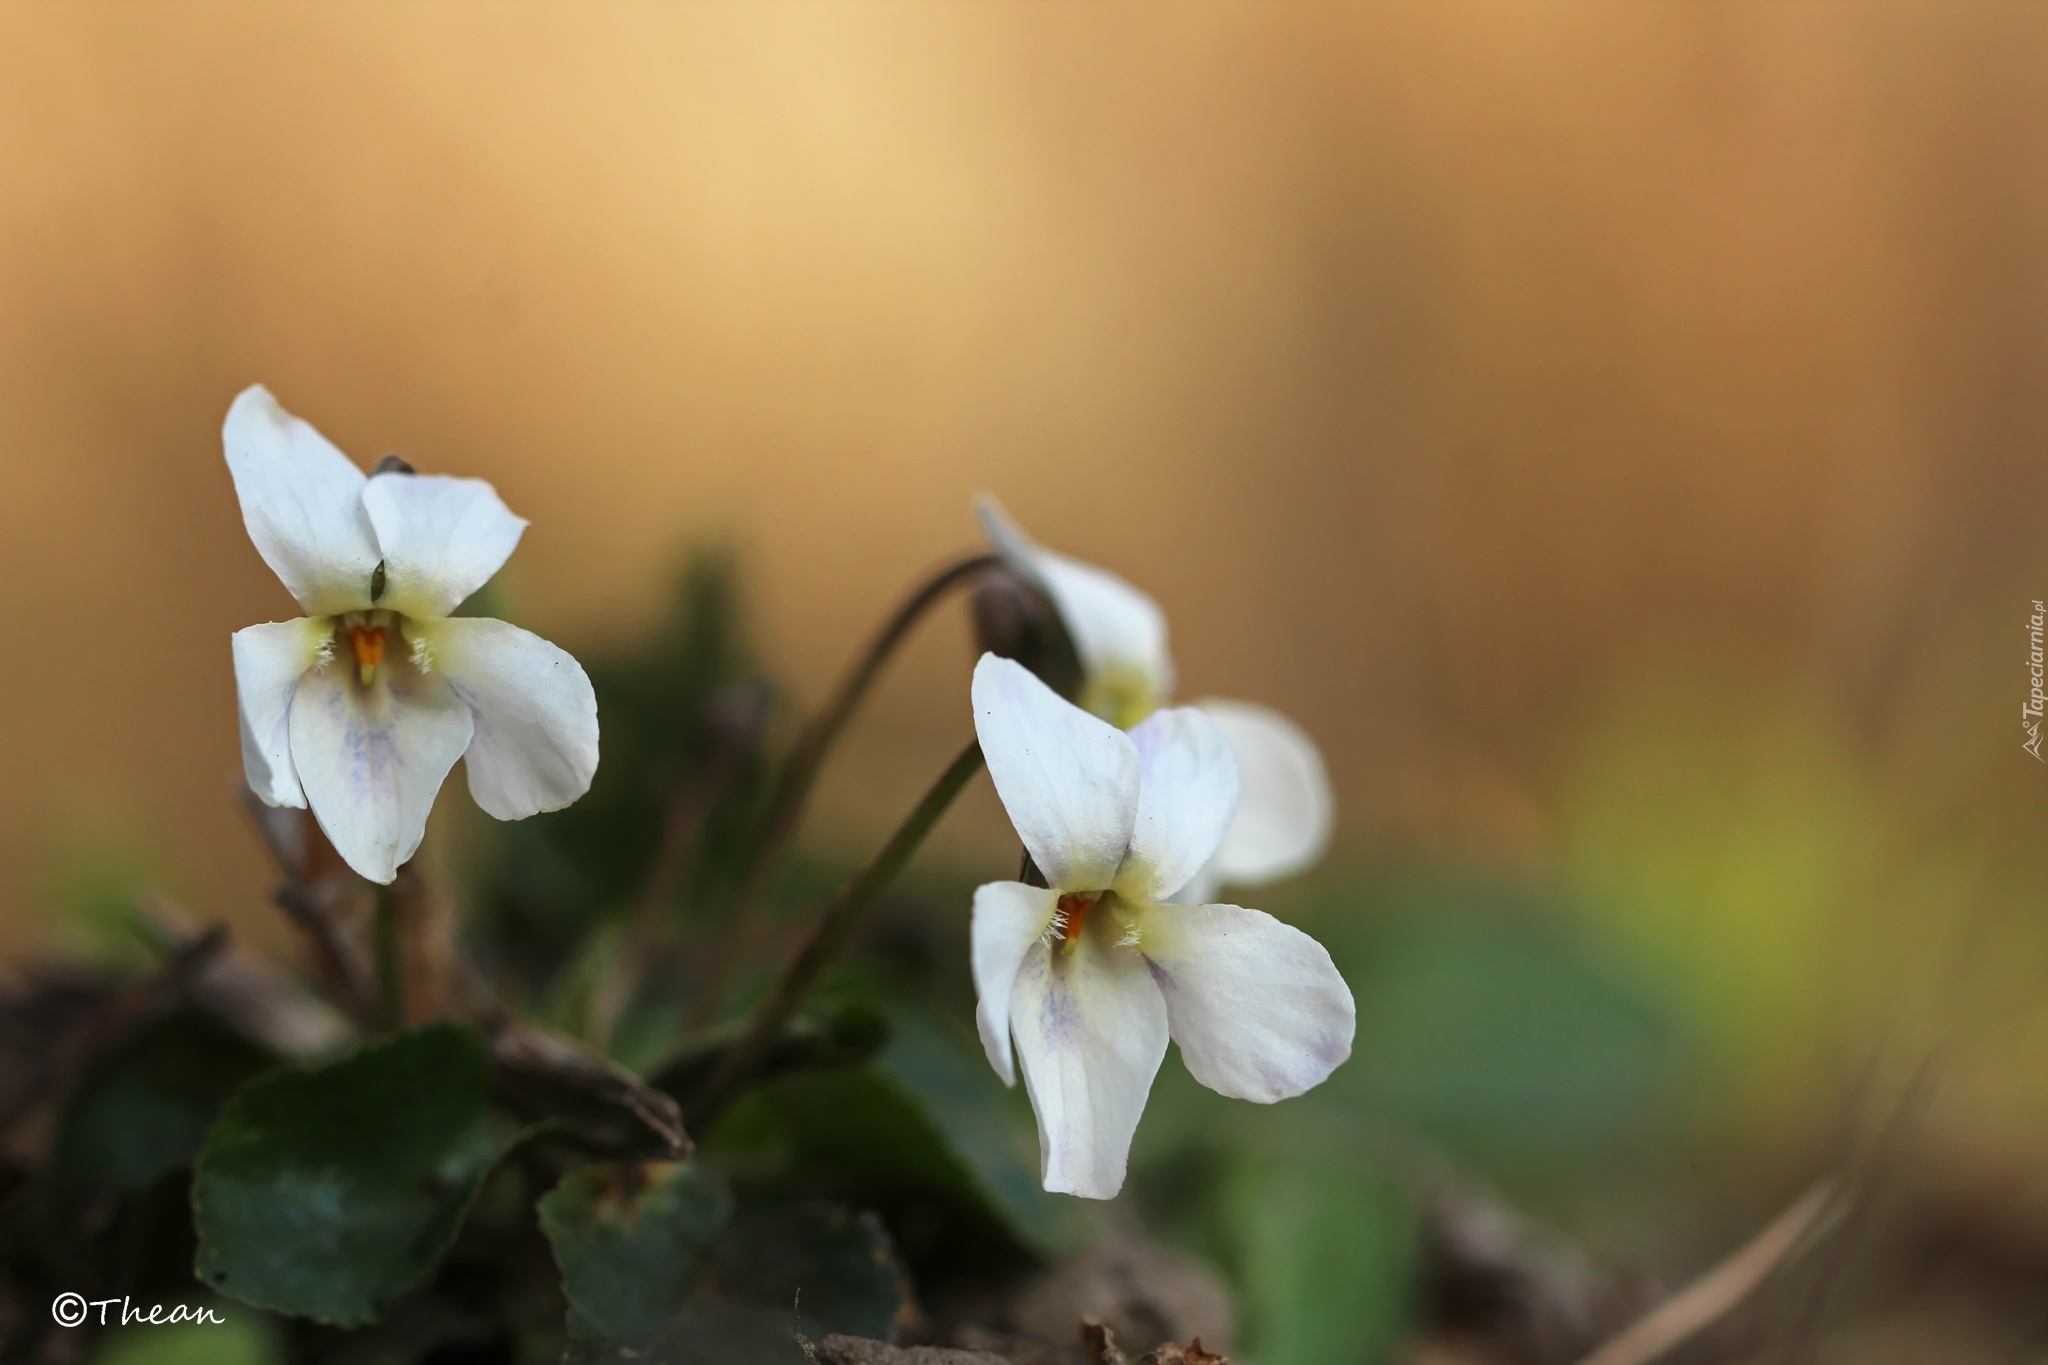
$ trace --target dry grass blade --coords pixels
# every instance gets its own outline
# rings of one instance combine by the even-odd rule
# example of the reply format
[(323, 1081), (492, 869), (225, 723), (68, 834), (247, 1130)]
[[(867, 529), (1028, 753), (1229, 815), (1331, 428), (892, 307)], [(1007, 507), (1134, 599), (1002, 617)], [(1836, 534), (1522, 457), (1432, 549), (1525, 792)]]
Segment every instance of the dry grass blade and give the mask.
[(1825, 1217), (1835, 1210), (1836, 1185), (1831, 1179), (1816, 1183), (1745, 1245), (1601, 1347), (1581, 1359), (1578, 1365), (1645, 1365), (1678, 1346), (1735, 1308), (1820, 1231)]

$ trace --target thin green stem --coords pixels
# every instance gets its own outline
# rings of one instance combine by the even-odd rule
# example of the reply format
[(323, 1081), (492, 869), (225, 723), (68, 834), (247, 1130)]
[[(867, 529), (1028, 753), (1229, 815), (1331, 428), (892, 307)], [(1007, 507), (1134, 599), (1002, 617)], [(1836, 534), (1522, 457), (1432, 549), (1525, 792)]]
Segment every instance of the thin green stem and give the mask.
[(379, 997), (380, 1023), (388, 1030), (401, 1029), (406, 1022), (406, 1006), (403, 973), (403, 944), (402, 907), (394, 885), (378, 885), (375, 891), (374, 945)]
[(845, 676), (825, 706), (806, 724), (780, 769), (745, 865), (739, 875), (729, 917), (734, 925), (744, 925), (764, 897), (779, 861), (796, 831), (823, 761), (844, 725), (883, 667), (917, 621), (953, 589), (972, 581), (1001, 562), (994, 554), (979, 554), (953, 562), (932, 575), (906, 599)]
[(978, 741), (969, 743), (951, 763), (872, 860), (848, 879), (802, 946), (792, 958), (741, 1037), (726, 1054), (691, 1106), (689, 1122), (698, 1129), (708, 1124), (735, 1095), (822, 978), (843, 956), (868, 909), (900, 872), (962, 789), (984, 765)]

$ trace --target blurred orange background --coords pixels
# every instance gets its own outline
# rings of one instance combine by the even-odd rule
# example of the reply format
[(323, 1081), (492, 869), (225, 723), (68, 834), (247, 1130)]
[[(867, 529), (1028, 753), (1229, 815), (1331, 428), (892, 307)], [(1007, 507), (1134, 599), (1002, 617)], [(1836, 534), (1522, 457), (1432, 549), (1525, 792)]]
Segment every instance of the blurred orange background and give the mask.
[[(576, 651), (631, 637), (690, 544), (739, 548), (767, 659), (810, 700), (917, 573), (974, 541), (970, 494), (994, 489), (1044, 542), (1124, 572), (1167, 605), (1186, 691), (1260, 698), (1296, 715), (1325, 745), (1340, 790), (1340, 862), (1399, 850), (1557, 875), (1629, 910), (1603, 930), (1696, 980), (1759, 1048), (1800, 1031), (1790, 999), (1824, 981), (1857, 1020), (1924, 1013), (1946, 1031), (1965, 996), (1999, 1036), (2048, 1039), (2037, 854), (2048, 774), (2020, 751), (2027, 613), (2048, 590), (2048, 233), (2048, 12), (2028, 3), (1251, 5), (10, 3), (0, 14), (0, 572), (11, 587), (9, 665), (0, 675), (0, 948), (50, 942), (43, 883), (75, 849), (128, 849), (199, 909), (269, 935), (268, 870), (229, 797), (239, 771), (228, 633), (294, 611), (243, 535), (217, 434), (233, 393), (258, 380), (364, 463), (395, 450), (422, 467), (490, 478), (533, 526), (505, 579), (521, 620)], [(832, 772), (812, 837), (853, 850), (890, 822), (967, 730), (965, 629), (951, 620), (900, 661)], [(956, 858), (994, 841), (1000, 815), (984, 788), (952, 833)], [(2039, 1081), (1987, 1101), (2019, 1131), (2048, 1112)], [(1845, 944), (1884, 960), (1846, 973)]]

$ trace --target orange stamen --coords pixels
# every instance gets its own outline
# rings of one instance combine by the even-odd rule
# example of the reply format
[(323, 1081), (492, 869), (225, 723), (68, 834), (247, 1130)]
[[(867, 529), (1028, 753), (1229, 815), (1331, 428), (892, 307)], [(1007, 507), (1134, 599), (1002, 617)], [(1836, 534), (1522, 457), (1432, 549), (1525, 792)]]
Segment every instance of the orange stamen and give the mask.
[(1068, 893), (1060, 897), (1057, 903), (1057, 911), (1060, 916), (1062, 940), (1071, 944), (1080, 933), (1088, 911), (1100, 899), (1100, 893)]
[(386, 637), (384, 627), (352, 625), (348, 629), (351, 648), (357, 662), (361, 680), (367, 685), (384, 656)]

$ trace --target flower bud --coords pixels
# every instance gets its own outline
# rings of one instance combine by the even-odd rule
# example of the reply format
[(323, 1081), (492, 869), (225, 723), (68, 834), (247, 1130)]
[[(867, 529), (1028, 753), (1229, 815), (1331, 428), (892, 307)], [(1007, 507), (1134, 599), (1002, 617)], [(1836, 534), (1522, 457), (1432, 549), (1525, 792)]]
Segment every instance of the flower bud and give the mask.
[(1021, 663), (1062, 697), (1071, 700), (1078, 694), (1084, 675), (1074, 644), (1052, 603), (1043, 592), (1009, 568), (995, 567), (984, 573), (973, 594), (972, 607), (978, 649)]

